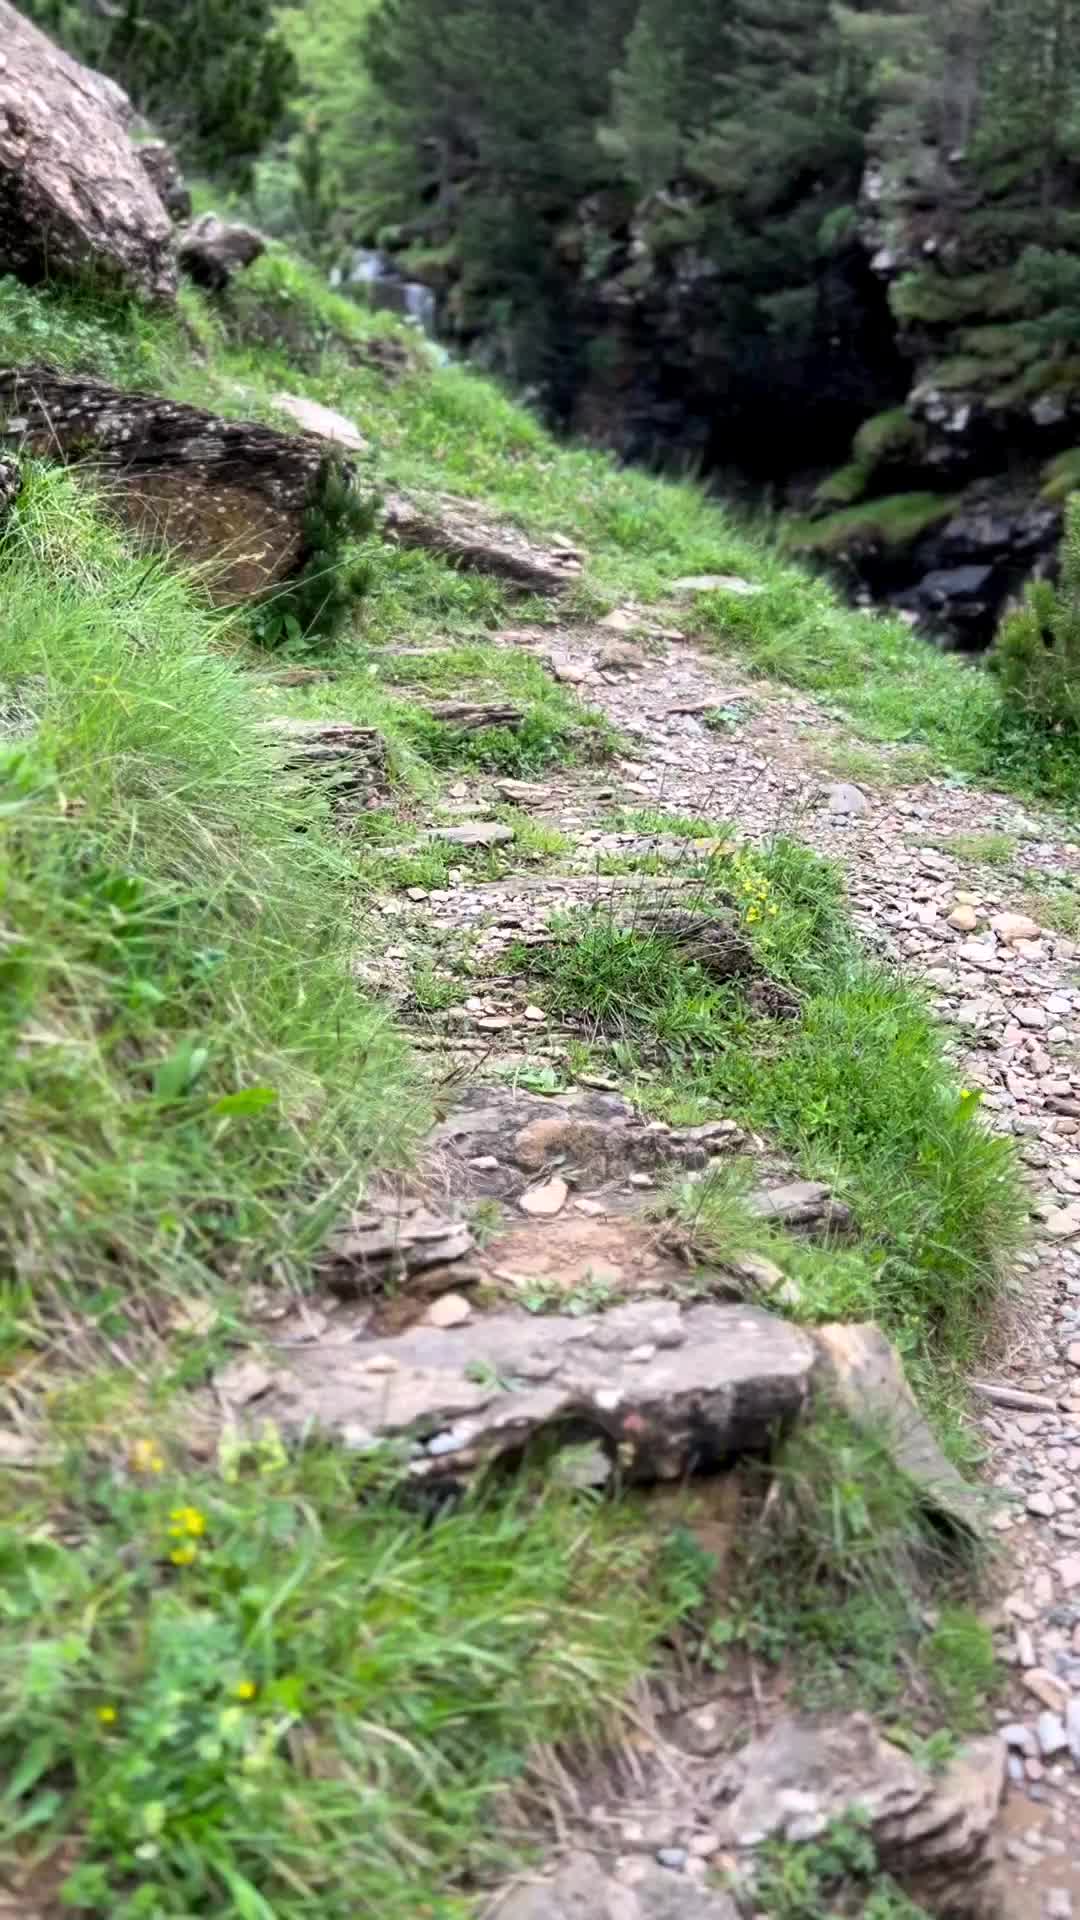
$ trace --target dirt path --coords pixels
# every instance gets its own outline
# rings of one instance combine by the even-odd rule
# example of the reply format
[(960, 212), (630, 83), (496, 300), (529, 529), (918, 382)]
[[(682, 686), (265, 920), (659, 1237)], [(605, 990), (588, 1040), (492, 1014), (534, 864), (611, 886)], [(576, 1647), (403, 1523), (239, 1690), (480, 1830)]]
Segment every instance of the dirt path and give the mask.
[[(993, 1519), (1003, 1548), (996, 1642), (1012, 1669), (1008, 1733), (1012, 1786), (1005, 1814), (1009, 1920), (1064, 1920), (1080, 1911), (1080, 1299), (1080, 973), (1074, 940), (1051, 933), (1009, 944), (990, 929), (994, 915), (1019, 910), (1034, 875), (1080, 874), (1080, 848), (1012, 800), (944, 782), (851, 789), (826, 763), (842, 761), (846, 730), (815, 702), (750, 683), (733, 665), (672, 642), (638, 654), (624, 643), (611, 667), (610, 634), (578, 629), (534, 640), (636, 746), (613, 770), (558, 773), (518, 799), (539, 822), (562, 829), (572, 846), (558, 868), (481, 886), (459, 883), (388, 910), (405, 917), (402, 934), (440, 949), (466, 934), (475, 970), (513, 940), (545, 926), (552, 912), (620, 884), (597, 876), (603, 857), (667, 844), (610, 822), (615, 805), (726, 820), (751, 840), (785, 831), (845, 864), (856, 922), (868, 943), (926, 981), (940, 1017), (954, 1029), (957, 1060), (969, 1085), (980, 1088), (989, 1124), (1016, 1136), (1031, 1176), (1039, 1239), (1021, 1258), (1002, 1340), (986, 1365), (996, 1398), (977, 1400), (988, 1480), (1001, 1496)], [(565, 1056), (565, 1043), (524, 1003), (519, 984), (493, 971), (448, 1021), (434, 1019), (428, 1041), (484, 1075), (516, 1065), (535, 1075)], [(941, 842), (989, 834), (1016, 837), (994, 866)], [(500, 783), (480, 780), (451, 790), (463, 818), (488, 811)], [(1038, 1396), (1032, 1409), (1008, 1405), (1010, 1392)], [(887, 771), (890, 749), (874, 754)]]

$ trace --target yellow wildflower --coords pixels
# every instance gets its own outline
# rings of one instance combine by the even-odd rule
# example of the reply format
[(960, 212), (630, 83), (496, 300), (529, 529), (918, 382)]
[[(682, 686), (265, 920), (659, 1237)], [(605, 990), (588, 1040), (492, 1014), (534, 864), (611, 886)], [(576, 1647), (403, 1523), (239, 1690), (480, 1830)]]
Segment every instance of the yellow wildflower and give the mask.
[(170, 1560), (175, 1566), (180, 1567), (191, 1565), (197, 1559), (197, 1548), (192, 1544), (186, 1544), (175, 1548), (170, 1552)]
[(173, 1509), (170, 1515), (170, 1524), (169, 1531), (171, 1535), (181, 1537), (186, 1536), (199, 1537), (206, 1533), (206, 1517), (199, 1509), (188, 1505)]
[(232, 1691), (235, 1698), (241, 1701), (250, 1701), (255, 1697), (257, 1689), (255, 1683), (249, 1679), (242, 1679), (237, 1682)]
[(158, 1474), (164, 1470), (165, 1462), (154, 1441), (146, 1436), (136, 1440), (131, 1448), (130, 1463), (133, 1471), (145, 1474)]
[(110, 1726), (115, 1724), (117, 1719), (117, 1710), (115, 1706), (110, 1704), (103, 1704), (97, 1708), (97, 1719), (102, 1726)]

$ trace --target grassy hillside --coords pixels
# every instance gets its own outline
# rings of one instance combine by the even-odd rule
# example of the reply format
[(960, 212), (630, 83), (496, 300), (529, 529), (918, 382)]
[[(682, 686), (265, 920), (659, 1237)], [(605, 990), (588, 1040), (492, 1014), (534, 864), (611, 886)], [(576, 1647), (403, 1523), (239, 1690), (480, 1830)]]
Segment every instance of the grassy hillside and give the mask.
[[(935, 767), (1072, 799), (1077, 770), (1065, 751), (1007, 731), (995, 682), (858, 613), (701, 494), (556, 443), (493, 386), (407, 342), (405, 372), (390, 379), (372, 345), (405, 337), (329, 294), (285, 255), (271, 255), (217, 308), (187, 292), (175, 317), (0, 282), (0, 361), (49, 360), (230, 412), (279, 419), (273, 396), (285, 388), (342, 409), (370, 440), (369, 485), (463, 492), (588, 551), (585, 582), (555, 610), (371, 537), (361, 546), (370, 586), (343, 640), (269, 647), (258, 615), (210, 613), (196, 580), (131, 548), (75, 477), (36, 465), (0, 548), (0, 1337), (7, 1391), (0, 1507), (0, 1866), (27, 1899), (130, 1920), (235, 1914), (245, 1920), (466, 1920), (511, 1851), (492, 1826), (492, 1793), (521, 1775), (535, 1744), (604, 1736), (672, 1636), (721, 1668), (731, 1641), (782, 1660), (809, 1637), (816, 1694), (893, 1703), (923, 1642), (933, 1671), (919, 1710), (976, 1725), (993, 1675), (978, 1623), (937, 1641), (907, 1573), (928, 1558), (913, 1501), (878, 1448), (838, 1432), (778, 1464), (783, 1536), (754, 1563), (755, 1591), (728, 1622), (709, 1613), (709, 1571), (680, 1526), (633, 1499), (602, 1506), (534, 1479), (431, 1516), (394, 1498), (394, 1466), (311, 1447), (289, 1457), (276, 1433), (216, 1443), (200, 1412), (204, 1383), (250, 1334), (254, 1309), (305, 1289), (328, 1225), (361, 1197), (372, 1170), (407, 1164), (437, 1098), (428, 1071), (357, 980), (376, 945), (376, 890), (446, 877), (442, 851), (399, 852), (426, 801), (463, 768), (522, 774), (611, 754), (612, 732), (525, 654), (484, 644), (495, 626), (590, 616), (628, 600), (671, 611), (682, 574), (741, 573), (763, 590), (677, 602), (679, 622), (773, 676), (826, 694), (867, 740), (905, 740)], [(839, 1166), (860, 1157), (874, 1234), (899, 1246), (907, 1268), (844, 1254), (851, 1299), (878, 1304), (925, 1364), (970, 1342), (1020, 1210), (1009, 1166), (953, 1083), (918, 994), (869, 975), (849, 937), (829, 869), (779, 848), (768, 869), (782, 907), (771, 935), (787, 974), (818, 996), (787, 1050), (753, 1061), (730, 1007), (664, 961), (649, 1030), (712, 1014), (725, 1069), (712, 1083), (797, 1152), (815, 1139)], [(285, 764), (268, 719), (318, 713), (376, 725), (386, 737), (394, 781), (388, 805), (348, 832)], [(527, 712), (519, 733), (453, 734), (422, 710), (422, 694), (508, 692)], [(830, 1603), (794, 1612), (779, 1566), (795, 1552)], [(547, 857), (559, 847), (520, 822), (520, 850)], [(444, 650), (421, 663), (387, 650), (439, 640)], [(313, 662), (334, 677), (294, 684)]]
[[(900, 741), (926, 749), (928, 768), (1073, 806), (1080, 796), (1080, 757), (1070, 743), (1030, 728), (1004, 709), (995, 677), (914, 638), (903, 623), (848, 608), (827, 581), (785, 558), (764, 529), (744, 525), (693, 482), (678, 483), (619, 466), (603, 454), (558, 442), (490, 382), (458, 366), (435, 366), (417, 341), (414, 372), (393, 382), (365, 358), (365, 341), (394, 334), (394, 323), (329, 293), (316, 275), (279, 250), (251, 268), (224, 308), (213, 308), (189, 289), (176, 320), (57, 295), (33, 295), (10, 281), (0, 283), (0, 362), (37, 356), (201, 404), (289, 424), (274, 410), (273, 394), (284, 387), (339, 408), (371, 439), (371, 485), (400, 484), (422, 495), (442, 488), (492, 503), (533, 531), (576, 539), (589, 553), (589, 568), (571, 611), (598, 614), (628, 598), (662, 607), (679, 577), (707, 573), (744, 575), (765, 589), (753, 598), (714, 592), (679, 607), (679, 623), (772, 676), (826, 696), (867, 740)], [(375, 647), (407, 629), (417, 644), (428, 633), (478, 633), (508, 617), (507, 601), (490, 581), (456, 575), (423, 556), (377, 551), (374, 580), (352, 645)]]

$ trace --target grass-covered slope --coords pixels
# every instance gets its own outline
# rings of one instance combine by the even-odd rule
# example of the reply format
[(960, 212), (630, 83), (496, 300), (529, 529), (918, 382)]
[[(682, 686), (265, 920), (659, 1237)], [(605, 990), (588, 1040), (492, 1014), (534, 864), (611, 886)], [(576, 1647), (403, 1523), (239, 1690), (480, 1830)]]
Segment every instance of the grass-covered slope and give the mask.
[[(326, 1227), (361, 1195), (371, 1171), (407, 1161), (432, 1109), (430, 1078), (362, 984), (375, 891), (448, 879), (447, 850), (411, 844), (417, 814), (449, 771), (526, 773), (611, 752), (612, 734), (526, 652), (485, 644), (496, 625), (571, 621), (633, 598), (792, 684), (826, 692), (868, 737), (910, 740), (930, 764), (1072, 794), (1068, 756), (1009, 757), (995, 683), (930, 652), (898, 626), (858, 615), (701, 494), (559, 444), (490, 384), (411, 349), (411, 370), (387, 377), (402, 338), (274, 254), (217, 308), (188, 293), (176, 318), (0, 283), (0, 361), (50, 360), (226, 411), (274, 418), (283, 387), (345, 410), (370, 440), (369, 483), (467, 494), (587, 549), (587, 576), (568, 603), (510, 602), (501, 586), (370, 538), (368, 591), (343, 639), (268, 650), (256, 620), (208, 612), (196, 581), (126, 544), (80, 479), (35, 465), (0, 547), (0, 1348), (5, 1382), (0, 1489), (0, 1872), (32, 1907), (62, 1902), (101, 1920), (473, 1920), (504, 1860), (496, 1791), (519, 1778), (535, 1745), (607, 1733), (629, 1688), (680, 1624), (704, 1659), (722, 1668), (731, 1644), (796, 1664), (808, 1646), (812, 1698), (901, 1706), (908, 1666), (923, 1647), (932, 1674), (918, 1710), (977, 1725), (989, 1682), (985, 1634), (953, 1666), (927, 1631), (919, 1593), (924, 1545), (913, 1494), (876, 1447), (842, 1431), (777, 1463), (779, 1535), (759, 1526), (732, 1615), (717, 1617), (711, 1563), (688, 1534), (631, 1499), (598, 1505), (535, 1479), (432, 1516), (392, 1495), (396, 1463), (216, 1435), (198, 1394), (249, 1334), (253, 1305), (307, 1286)], [(536, 990), (587, 1014), (609, 990), (636, 1086), (661, 1111), (735, 1110), (841, 1185), (860, 1216), (857, 1246), (801, 1256), (808, 1313), (878, 1312), (927, 1378), (967, 1354), (1018, 1213), (1011, 1163), (952, 1081), (918, 993), (868, 968), (850, 935), (832, 869), (785, 845), (725, 863), (767, 966), (804, 996), (804, 1016), (782, 1039), (668, 952), (581, 941)], [(384, 733), (394, 780), (385, 806), (343, 819), (284, 762), (268, 719), (336, 714)], [(465, 691), (523, 707), (521, 729), (454, 734), (424, 702)], [(749, 1219), (722, 1184), (696, 1196), (696, 1230), (721, 1255)], [(671, 600), (681, 574), (743, 573), (762, 589), (754, 596)], [(561, 857), (562, 835), (517, 815), (513, 861)], [(423, 954), (413, 978), (417, 1005), (446, 988)], [(778, 1562), (806, 1567), (794, 1610)]]
[[(42, 296), (0, 281), (0, 361), (42, 357), (231, 412), (277, 419), (272, 396), (284, 386), (341, 409), (371, 438), (371, 482), (465, 494), (499, 507), (529, 529), (578, 541), (590, 556), (586, 579), (577, 592), (577, 611), (601, 611), (626, 599), (661, 605), (683, 575), (742, 574), (764, 589), (753, 598), (713, 592), (680, 607), (679, 620), (771, 676), (827, 696), (866, 738), (924, 746), (931, 766), (971, 779), (1073, 804), (1080, 795), (1080, 759), (1068, 743), (1020, 725), (1005, 710), (995, 677), (927, 646), (900, 622), (849, 609), (829, 583), (782, 555), (767, 532), (743, 525), (694, 482), (674, 482), (617, 464), (604, 454), (558, 442), (492, 383), (459, 366), (433, 364), (418, 342), (412, 372), (392, 381), (370, 357), (370, 342), (393, 336), (395, 324), (327, 291), (313, 273), (278, 251), (253, 267), (220, 308), (187, 291), (178, 318), (152, 317), (134, 307), (120, 311), (68, 296)], [(368, 644), (480, 629), (507, 617), (507, 600), (493, 581), (453, 574), (425, 555), (381, 551), (357, 637)]]
[(363, 1003), (351, 974), (358, 899), (322, 808), (285, 769), (265, 725), (265, 701), (180, 575), (127, 550), (65, 474), (34, 474), (0, 553), (0, 870), (3, 886), (3, 996), (0, 1002), (0, 1244), (25, 1314), (74, 1306), (115, 1334), (141, 1308), (158, 1319), (227, 1272), (233, 1283), (303, 1271), (334, 1214), (356, 1197), (366, 1166), (401, 1156), (427, 1114), (427, 1094), (382, 1012)]

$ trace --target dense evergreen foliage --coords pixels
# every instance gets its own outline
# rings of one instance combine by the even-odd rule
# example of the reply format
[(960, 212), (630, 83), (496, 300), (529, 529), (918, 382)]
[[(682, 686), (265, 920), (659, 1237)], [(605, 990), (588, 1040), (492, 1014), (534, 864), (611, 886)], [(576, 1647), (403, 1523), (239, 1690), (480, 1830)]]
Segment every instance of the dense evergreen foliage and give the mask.
[(274, 0), (126, 0), (102, 5), (94, 0), (19, 0), (24, 11), (84, 61), (107, 72), (125, 88), (138, 110), (174, 139), (195, 163), (212, 174), (247, 183), (254, 160), (279, 126), (298, 77), (293, 57), (274, 27)]
[[(302, 74), (299, 105), (308, 162), (316, 141), (324, 183), (322, 232), (333, 247), (345, 236), (382, 241), (443, 294), (446, 326), (465, 340), (483, 336), (489, 358), (518, 378), (540, 382), (556, 412), (571, 413), (575, 393), (627, 385), (628, 363), (653, 360), (649, 411), (678, 410), (684, 445), (709, 462), (753, 462), (773, 426), (798, 466), (812, 443), (818, 464), (839, 460), (859, 423), (905, 397), (914, 361), (945, 370), (945, 385), (995, 396), (1021, 381), (1025, 397), (1069, 377), (1046, 368), (1077, 335), (1080, 220), (1072, 208), (1079, 164), (1080, 0), (873, 0), (425, 0), (308, 0), (282, 17)], [(865, 196), (867, 164), (877, 173), (876, 199)], [(871, 274), (875, 252), (894, 266)], [(763, 465), (777, 470), (775, 442)]]

